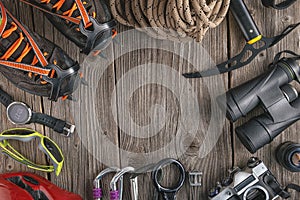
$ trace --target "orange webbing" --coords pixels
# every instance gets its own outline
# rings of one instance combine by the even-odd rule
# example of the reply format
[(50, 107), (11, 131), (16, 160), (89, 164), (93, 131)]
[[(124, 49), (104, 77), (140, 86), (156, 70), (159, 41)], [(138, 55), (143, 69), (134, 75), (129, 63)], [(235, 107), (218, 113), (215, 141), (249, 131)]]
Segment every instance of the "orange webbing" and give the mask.
[(68, 10), (63, 13), (63, 15), (70, 17), (71, 17), (75, 10), (76, 11), (77, 10), (77, 6), (75, 2), (72, 7)]
[[(84, 6), (84, 3), (80, 0), (75, 0), (75, 2), (71, 8), (63, 13), (62, 15), (55, 13), (52, 12), (42, 8), (36, 5), (31, 3), (27, 0), (19, 0), (25, 3), (42, 11), (52, 15), (57, 16), (64, 19), (72, 22), (79, 25), (81, 20), (80, 20), (81, 18), (86, 29), (90, 24), (91, 22), (90, 23), (89, 15), (87, 11)], [(59, 11), (65, 2), (65, 0), (57, 0), (59, 1), (55, 4), (54, 4), (52, 8), (55, 9), (57, 10), (55, 11)], [(72, 15), (77, 8), (80, 12), (81, 17), (80, 19), (72, 17)], [(41, 3), (46, 3), (46, 4), (50, 3), (50, 0), (41, 0)], [(95, 16), (95, 13), (92, 13), (93, 16)]]
[(13, 32), (17, 30), (17, 26), (13, 21), (11, 24), (11, 27), (3, 32), (2, 37), (2, 38), (6, 38), (10, 36)]
[(19, 63), (8, 61), (0, 60), (0, 65), (2, 65), (12, 68), (17, 69), (28, 72), (32, 72), (36, 73), (40, 75), (43, 75), (48, 76), (48, 74), (49, 74), (51, 70), (49, 69), (45, 69), (29, 65), (21, 63)]
[(16, 62), (22, 62), (23, 58), (30, 52), (32, 48), (29, 43), (27, 43), (24, 49), (21, 54), (16, 60)]
[(81, 14), (83, 22), (85, 27), (87, 27), (90, 21), (89, 18), (89, 16), (84, 6), (84, 5), (81, 0), (75, 0), (76, 3)]
[[(59, 11), (65, 2), (65, 0), (59, 0), (54, 6), (53, 4), (53, 9), (56, 9), (56, 11)], [(43, 3), (43, 2), (42, 1), (42, 3)]]
[(4, 31), (7, 24), (7, 17), (4, 6), (3, 5), (1, 1), (0, 0), (0, 5), (2, 17), (2, 21), (0, 25), (0, 37), (1, 37)]
[(42, 66), (45, 67), (48, 65), (48, 61), (46, 59), (43, 55), (43, 54), (34, 40), (28, 32), (8, 11), (6, 11), (8, 14), (13, 20), (17, 25), (23, 32), (26, 36), (33, 49), (33, 50), (39, 61)]
[(24, 37), (22, 33), (20, 33), (20, 37), (13, 43), (15, 44), (12, 44), (9, 48), (0, 59), (4, 60), (8, 60), (19, 47), (24, 39)]

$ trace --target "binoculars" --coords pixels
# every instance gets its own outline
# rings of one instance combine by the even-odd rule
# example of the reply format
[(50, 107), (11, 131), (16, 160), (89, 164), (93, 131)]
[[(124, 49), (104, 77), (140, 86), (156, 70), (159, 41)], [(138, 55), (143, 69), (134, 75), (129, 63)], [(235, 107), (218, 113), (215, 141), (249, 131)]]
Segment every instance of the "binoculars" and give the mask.
[[(254, 153), (261, 148), (270, 142), (283, 131), (300, 118), (300, 99), (295, 88), (292, 85), (288, 84), (294, 80), (299, 82), (300, 78), (300, 67), (296, 60), (292, 58), (282, 58), (271, 66), (269, 71), (239, 86), (232, 89), (225, 93), (226, 97), (222, 96), (217, 98), (218, 104), (222, 107), (226, 109), (226, 117), (232, 122), (234, 122), (240, 118), (246, 116), (251, 111), (258, 106), (261, 105), (265, 112), (258, 116), (254, 117), (244, 124), (236, 128), (236, 134), (244, 146), (252, 153)], [(221, 100), (226, 98), (226, 102)]]

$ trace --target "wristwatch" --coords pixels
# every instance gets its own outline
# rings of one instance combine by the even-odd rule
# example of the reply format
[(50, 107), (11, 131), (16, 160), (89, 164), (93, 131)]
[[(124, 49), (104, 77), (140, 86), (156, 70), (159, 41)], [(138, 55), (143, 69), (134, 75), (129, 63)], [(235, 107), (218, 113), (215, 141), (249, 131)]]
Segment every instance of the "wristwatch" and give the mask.
[(0, 102), (6, 107), (7, 111), (7, 116), (9, 120), (10, 121), (14, 124), (19, 125), (23, 125), (32, 123), (36, 123), (44, 125), (63, 135), (67, 137), (74, 133), (75, 129), (75, 125), (73, 125), (67, 122), (48, 115), (43, 113), (33, 112), (31, 108), (26, 104), (22, 102), (18, 102), (14, 101), (12, 97), (0, 88)]

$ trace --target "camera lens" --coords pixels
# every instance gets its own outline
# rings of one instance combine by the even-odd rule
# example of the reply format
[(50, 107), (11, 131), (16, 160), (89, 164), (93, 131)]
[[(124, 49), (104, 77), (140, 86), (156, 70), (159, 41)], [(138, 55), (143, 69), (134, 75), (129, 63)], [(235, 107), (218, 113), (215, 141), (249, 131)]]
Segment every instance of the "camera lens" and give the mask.
[(292, 157), (292, 162), (295, 166), (300, 168), (300, 152), (297, 152), (293, 154)]
[(280, 164), (288, 170), (292, 172), (300, 172), (300, 144), (298, 144), (291, 142), (285, 142), (277, 147), (276, 152), (276, 158), (279, 164)]
[(269, 200), (269, 195), (266, 189), (259, 185), (256, 185), (251, 187), (246, 190), (243, 196), (243, 200)]

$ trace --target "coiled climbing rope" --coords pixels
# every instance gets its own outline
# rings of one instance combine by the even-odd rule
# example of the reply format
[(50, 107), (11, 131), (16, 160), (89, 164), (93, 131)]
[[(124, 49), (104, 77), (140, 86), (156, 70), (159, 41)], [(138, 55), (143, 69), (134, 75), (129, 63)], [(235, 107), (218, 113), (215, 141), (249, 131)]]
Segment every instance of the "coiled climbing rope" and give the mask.
[(196, 39), (197, 42), (201, 42), (207, 31), (211, 28), (217, 27), (224, 19), (228, 11), (230, 3), (230, 0), (110, 0), (111, 11), (115, 19), (122, 24), (128, 26), (147, 32), (150, 36), (161, 39), (168, 39), (178, 41), (185, 41), (193, 39)]

